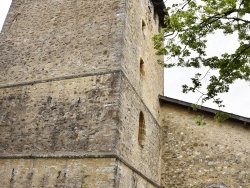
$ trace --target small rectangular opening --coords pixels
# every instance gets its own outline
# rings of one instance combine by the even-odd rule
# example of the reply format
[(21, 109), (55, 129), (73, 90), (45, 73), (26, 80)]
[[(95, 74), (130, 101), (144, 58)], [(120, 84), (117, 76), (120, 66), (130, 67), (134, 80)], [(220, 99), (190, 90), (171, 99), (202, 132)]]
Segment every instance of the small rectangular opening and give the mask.
[(142, 20), (142, 32), (144, 39), (146, 36), (146, 24), (144, 20)]
[(145, 125), (145, 121), (143, 112), (140, 112), (139, 117), (139, 124), (138, 137), (138, 141), (140, 146), (143, 147), (145, 139), (146, 130), (144, 129), (146, 129)]
[(145, 76), (144, 63), (143, 59), (141, 57), (140, 60), (140, 74), (143, 76)]

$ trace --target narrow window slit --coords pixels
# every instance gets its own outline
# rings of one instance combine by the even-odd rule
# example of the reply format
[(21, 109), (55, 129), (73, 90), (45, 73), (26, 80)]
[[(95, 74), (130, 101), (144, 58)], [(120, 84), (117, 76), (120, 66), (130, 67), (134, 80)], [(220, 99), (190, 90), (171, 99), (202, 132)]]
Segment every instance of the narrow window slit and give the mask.
[(146, 36), (146, 24), (144, 20), (142, 20), (142, 32), (144, 39)]
[(145, 70), (144, 66), (144, 62), (142, 58), (140, 58), (140, 74), (143, 76), (145, 76), (145, 71), (144, 68)]
[(145, 146), (144, 145), (145, 137), (146, 130), (145, 129), (145, 121), (143, 112), (140, 112), (139, 117), (139, 127), (138, 138), (138, 142), (141, 147)]

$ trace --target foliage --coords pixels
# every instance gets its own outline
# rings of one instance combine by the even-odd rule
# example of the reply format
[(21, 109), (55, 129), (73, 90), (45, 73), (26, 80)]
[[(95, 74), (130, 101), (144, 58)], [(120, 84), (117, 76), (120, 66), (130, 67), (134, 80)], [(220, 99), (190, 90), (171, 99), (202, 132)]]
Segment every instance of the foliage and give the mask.
[(206, 125), (206, 123), (204, 119), (204, 115), (198, 115), (196, 116), (195, 117), (195, 122), (197, 126), (202, 126)]
[[(230, 114), (224, 112), (218, 111), (215, 114), (214, 119), (218, 122), (223, 122), (229, 118), (230, 118)], [(196, 115), (195, 117), (195, 121), (196, 125), (200, 126), (202, 125), (206, 125), (206, 123), (204, 119), (205, 119), (203, 115)], [(202, 106), (195, 104), (194, 104), (191, 106), (194, 111), (196, 111), (202, 108), (200, 107)]]
[(230, 116), (229, 114), (219, 111), (217, 112), (216, 113), (214, 117), (215, 120), (219, 122), (222, 122), (228, 119)]
[[(157, 54), (166, 56), (167, 60), (160, 63), (169, 68), (174, 66), (185, 67), (192, 67), (197, 68), (206, 67), (208, 71), (205, 75), (198, 73), (192, 78), (192, 86), (183, 85), (183, 92), (200, 92), (201, 96), (199, 100), (203, 103), (208, 100), (213, 100), (219, 107), (223, 107), (222, 100), (218, 98), (218, 93), (229, 92), (229, 87), (235, 80), (240, 79), (250, 81), (250, 17), (250, 0), (202, 0), (198, 1), (194, 0), (182, 0), (182, 3), (178, 4), (174, 4), (166, 10), (169, 14), (169, 16), (165, 16), (165, 28), (163, 28), (161, 33), (156, 35), (153, 37), (155, 49), (157, 49)], [(220, 56), (216, 56), (208, 57), (206, 53), (207, 45), (207, 36), (219, 30), (222, 31), (226, 35), (230, 35), (237, 34), (239, 45), (233, 53), (225, 53)], [(210, 70), (218, 70), (218, 74), (210, 76), (206, 89), (206, 93), (201, 91), (202, 81)], [(177, 60), (175, 62), (171, 60)], [(228, 44), (230, 45), (230, 40)]]
[(191, 106), (194, 111), (196, 111), (201, 108), (201, 106), (197, 104), (192, 104)]

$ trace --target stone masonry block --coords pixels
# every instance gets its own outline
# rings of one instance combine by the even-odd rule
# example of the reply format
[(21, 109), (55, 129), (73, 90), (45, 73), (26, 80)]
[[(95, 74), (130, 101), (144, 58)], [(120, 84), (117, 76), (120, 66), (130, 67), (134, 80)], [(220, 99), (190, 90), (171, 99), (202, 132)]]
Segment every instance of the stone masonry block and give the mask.
[(72, 152), (107, 152), (113, 150), (115, 146), (116, 133), (118, 120), (118, 110), (117, 103), (119, 95), (118, 93), (119, 83), (119, 73), (111, 73), (113, 74), (100, 75), (57, 81), (21, 86), (19, 87), (0, 89), (0, 154), (26, 154), (59, 152), (63, 153)]

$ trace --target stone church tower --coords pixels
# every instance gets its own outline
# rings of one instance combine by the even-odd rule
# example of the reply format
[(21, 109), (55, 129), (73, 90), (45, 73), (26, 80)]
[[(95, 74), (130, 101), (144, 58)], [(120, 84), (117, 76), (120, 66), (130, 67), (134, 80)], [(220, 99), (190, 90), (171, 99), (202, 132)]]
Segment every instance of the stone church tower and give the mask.
[(3, 188), (53, 187), (70, 188), (105, 188), (160, 187), (160, 158), (161, 154), (158, 95), (163, 93), (163, 68), (157, 64), (151, 36), (159, 31), (163, 22), (163, 14), (164, 5), (162, 0), (13, 0), (12, 4), (0, 37), (0, 150), (0, 181)]

